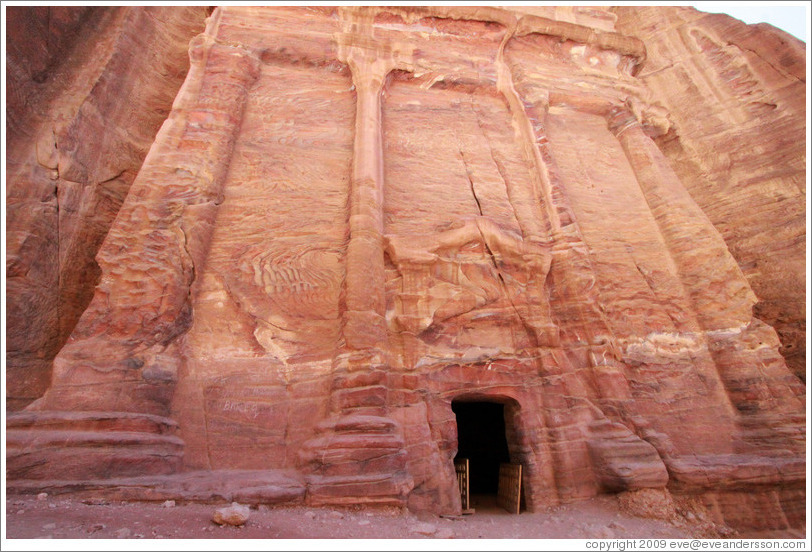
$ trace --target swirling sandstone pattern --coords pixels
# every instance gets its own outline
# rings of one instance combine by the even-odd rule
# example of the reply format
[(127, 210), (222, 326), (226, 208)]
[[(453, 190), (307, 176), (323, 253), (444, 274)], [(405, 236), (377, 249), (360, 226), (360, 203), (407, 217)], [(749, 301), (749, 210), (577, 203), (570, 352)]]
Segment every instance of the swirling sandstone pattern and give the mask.
[[(188, 38), (191, 67), (171, 109), (96, 255), (101, 274), (92, 299), (54, 361), (50, 388), (23, 412), (9, 417), (9, 476), (16, 488), (32, 489), (56, 479), (107, 487), (112, 494), (165, 493), (190, 473), (215, 495), (224, 482), (251, 479), (247, 497), (258, 502), (305, 501), (311, 504), (391, 504), (440, 513), (460, 512), (454, 462), (458, 433), (452, 400), (503, 403), (509, 457), (523, 466), (526, 508), (532, 509), (605, 493), (659, 489), (700, 498), (725, 523), (767, 529), (802, 528), (804, 521), (804, 384), (788, 369), (771, 323), (781, 319), (800, 332), (800, 311), (781, 302), (802, 296), (795, 248), (776, 278), (756, 279), (746, 264), (762, 250), (725, 227), (723, 209), (710, 208), (722, 184), (701, 187), (698, 152), (707, 133), (689, 125), (687, 101), (652, 73), (670, 55), (644, 22), (659, 21), (655, 8), (270, 8), (220, 7), (208, 18), (204, 33)], [(729, 80), (731, 110), (742, 85), (723, 68), (745, 66), (736, 52), (721, 48), (709, 22), (686, 17), (678, 32), (695, 39), (695, 57)], [(731, 134), (755, 116), (745, 108), (737, 119), (716, 111), (717, 124)], [(18, 305), (32, 304), (50, 295), (9, 289)], [(20, 208), (14, 232), (34, 228), (35, 213)], [(34, 311), (67, 327), (73, 324), (43, 307)], [(781, 165), (781, 157), (766, 155), (758, 171)], [(11, 317), (14, 336), (25, 330), (20, 312)], [(722, 152), (733, 153), (731, 142), (710, 135)], [(87, 165), (53, 162), (61, 174)], [(29, 384), (19, 384), (20, 396), (42, 394)], [(18, 282), (35, 282), (29, 271), (18, 270)], [(802, 125), (802, 116), (785, 114), (786, 124)], [(769, 296), (784, 286), (793, 290), (788, 297)], [(11, 267), (21, 257), (10, 247)]]

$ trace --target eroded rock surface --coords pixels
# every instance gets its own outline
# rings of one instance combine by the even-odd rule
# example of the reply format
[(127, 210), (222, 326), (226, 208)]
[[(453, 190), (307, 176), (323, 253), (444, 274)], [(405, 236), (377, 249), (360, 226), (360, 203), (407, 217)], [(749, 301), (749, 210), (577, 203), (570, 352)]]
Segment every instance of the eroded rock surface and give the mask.
[[(51, 386), (23, 413), (9, 416), (9, 461), (18, 489), (40, 489), (56, 470), (63, 481), (110, 480), (111, 493), (142, 475), (161, 500), (173, 499), (185, 473), (206, 474), (195, 495), (217, 494), (219, 473), (296, 473), (303, 481), (259, 492), (252, 500), (298, 500), (311, 504), (401, 506), (438, 513), (460, 513), (461, 505), (454, 463), (459, 438), (452, 400), (501, 403), (509, 460), (523, 465), (524, 502), (530, 510), (619, 491), (634, 497), (693, 496), (716, 514), (715, 522), (743, 525), (758, 517), (763, 530), (804, 525), (805, 388), (780, 355), (777, 332), (752, 312), (762, 302), (715, 222), (673, 161), (681, 104), (663, 100), (646, 72), (647, 44), (627, 28), (626, 14), (602, 8), (272, 8), (220, 7), (190, 44), (188, 75), (96, 257), (101, 274), (92, 300), (54, 362)], [(79, 466), (80, 452), (92, 446), (97, 455)]]
[(614, 8), (618, 16), (617, 28), (646, 41), (648, 57), (639, 76), (670, 114), (673, 130), (657, 140), (687, 190), (719, 231), (759, 300), (755, 307), (755, 315), (775, 328), (782, 342), (781, 352), (794, 374), (806, 381), (805, 285), (806, 201), (807, 184), (805, 147), (806, 89), (805, 43), (767, 24), (748, 25), (723, 14), (707, 14), (688, 8)]
[(187, 73), (189, 40), (203, 28), (205, 8), (145, 8), (19, 7), (8, 8), (6, 197), (7, 291), (7, 402), (9, 409), (19, 409), (40, 396), (50, 386), (52, 361), (90, 301), (101, 272), (94, 259)]

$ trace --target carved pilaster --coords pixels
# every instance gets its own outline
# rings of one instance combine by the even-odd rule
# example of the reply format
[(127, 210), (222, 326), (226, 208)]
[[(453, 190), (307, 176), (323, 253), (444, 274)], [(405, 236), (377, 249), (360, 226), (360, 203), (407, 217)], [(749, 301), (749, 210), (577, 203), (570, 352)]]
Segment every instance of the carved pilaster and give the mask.
[(530, 170), (531, 187), (519, 185), (510, 179), (506, 180), (508, 197), (515, 213), (524, 238), (532, 245), (531, 250), (543, 250), (544, 254), (531, 253), (526, 256), (527, 264), (536, 275), (528, 284), (528, 310), (521, 318), (533, 334), (538, 347), (554, 347), (559, 345), (558, 329), (551, 320), (549, 302), (544, 288), (550, 265), (550, 236), (560, 229), (560, 221), (553, 207), (549, 180), (546, 168), (540, 156), (531, 119), (515, 86), (510, 68), (505, 60), (505, 48), (512, 35), (512, 30), (504, 35), (496, 58), (497, 78), (497, 87), (507, 102), (518, 133), (517, 137)]
[(299, 457), (302, 466), (309, 472), (307, 502), (314, 505), (329, 504), (377, 504), (404, 505), (414, 483), (407, 469), (407, 454), (401, 425), (388, 416), (391, 370), (385, 359), (387, 342), (383, 209), (384, 187), (381, 106), (381, 91), (387, 75), (395, 66), (388, 48), (374, 40), (370, 22), (375, 10), (346, 8), (341, 12), (345, 18), (345, 33), (337, 35), (339, 58), (350, 67), (356, 94), (356, 111), (351, 180), (349, 194), (349, 239), (346, 256), (345, 307), (342, 330), (345, 349), (334, 358), (334, 378), (331, 395), (331, 416), (319, 424), (317, 435), (303, 444)]
[(9, 421), (9, 473), (13, 479), (68, 479), (72, 481), (177, 472), (182, 466), (184, 442), (174, 434), (178, 425), (168, 417), (180, 362), (176, 341), (191, 326), (191, 287), (206, 256), (248, 90), (259, 74), (259, 60), (243, 48), (218, 44), (209, 35), (199, 35), (190, 44), (191, 70), (169, 117), (161, 129), (97, 258), (103, 274), (92, 301), (68, 342), (56, 357), (52, 386), (44, 396)]
[[(789, 374), (778, 350), (779, 343), (775, 331), (752, 316), (752, 308), (757, 300), (724, 240), (685, 188), (654, 141), (647, 135), (642, 124), (627, 106), (616, 106), (607, 116), (608, 125), (621, 144), (675, 263), (685, 290), (691, 301), (727, 395), (743, 418), (763, 417), (762, 424), (773, 425), (802, 405), (800, 386), (795, 378)], [(750, 349), (737, 344), (743, 339), (759, 345)], [(799, 444), (789, 438), (785, 446), (793, 448)], [(803, 423), (798, 418), (790, 423)], [(744, 430), (744, 440), (749, 438)]]
[(384, 187), (381, 118), (381, 89), (390, 66), (380, 60), (371, 60), (365, 55), (350, 56), (349, 63), (357, 95), (355, 131), (352, 166), (352, 177), (349, 204), (349, 240), (346, 259), (346, 279), (345, 288), (346, 308), (343, 331), (347, 347), (358, 350), (385, 346), (387, 338), (385, 318), (385, 274), (383, 232), (383, 194)]
[(30, 406), (32, 410), (64, 410), (125, 411), (167, 415), (177, 373), (176, 339), (190, 328), (192, 317), (189, 291), (205, 258), (232, 151), (249, 88), (259, 74), (259, 60), (246, 49), (218, 44), (208, 35), (198, 35), (189, 46), (192, 67), (169, 118), (163, 126), (97, 258), (103, 273), (94, 297), (66, 345), (56, 357), (52, 386), (43, 398)]
[[(627, 106), (617, 106), (607, 114), (608, 127), (618, 139), (637, 178), (638, 182), (678, 268), (684, 285), (694, 304), (700, 323), (704, 329), (715, 330), (738, 327), (749, 322), (756, 299), (739, 267), (730, 253), (724, 241), (705, 214), (686, 190), (662, 153)], [(715, 281), (724, 291), (724, 296), (720, 298), (720, 289), (710, 283)], [(726, 308), (721, 308), (720, 301), (726, 302)]]
[(537, 151), (539, 168), (543, 175), (550, 203), (547, 211), (554, 213), (559, 226), (550, 238), (551, 264), (549, 268), (551, 287), (557, 291), (553, 296), (548, 290), (545, 295), (548, 311), (552, 310), (549, 318), (563, 321), (560, 329), (561, 335), (553, 343), (558, 346), (575, 334), (586, 340), (592, 352), (603, 358), (618, 359), (618, 353), (611, 339), (611, 332), (599, 308), (594, 269), (565, 190), (557, 175), (558, 171), (549, 146), (545, 123), (549, 106), (547, 97), (533, 101), (523, 101), (522, 105), (532, 126), (534, 145)]

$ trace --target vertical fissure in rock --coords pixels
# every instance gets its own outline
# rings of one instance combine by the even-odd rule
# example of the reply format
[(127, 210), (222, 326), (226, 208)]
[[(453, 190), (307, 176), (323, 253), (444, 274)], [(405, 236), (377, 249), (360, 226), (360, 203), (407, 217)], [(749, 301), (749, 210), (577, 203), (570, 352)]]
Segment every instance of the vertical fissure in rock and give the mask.
[[(185, 253), (189, 260), (190, 266), (190, 273), (187, 288), (186, 302), (190, 309), (192, 304), (192, 288), (195, 282), (197, 276), (197, 272), (194, 258), (190, 250), (189, 237), (187, 232), (182, 223), (178, 226), (183, 236), (183, 246)], [(191, 326), (191, 319), (189, 323)]]
[(526, 332), (531, 337), (531, 341), (536, 342), (532, 329), (528, 322), (516, 305), (511, 295), (505, 279), (496, 257), (477, 221), (477, 229), (483, 241), (483, 245), (494, 268), (502, 290), (504, 295)]
[(459, 155), (464, 167), (467, 179), (475, 202), (477, 206), (478, 212), (480, 216), (484, 216), (482, 208), (481, 203), (477, 195), (476, 190), (468, 164), (465, 160), (463, 152), (462, 147), (458, 145)]
[(490, 157), (503, 184), (508, 202), (513, 212), (513, 215), (519, 228), (523, 235), (527, 234), (522, 226), (519, 214), (514, 203), (514, 198), (511, 197), (510, 186), (504, 166), (497, 158), (493, 148), (493, 144), (487, 134), (483, 125), (480, 112), (475, 108), (473, 100), (473, 95), (470, 96), (470, 109), (475, 115), (478, 127), (483, 138), (487, 144)]

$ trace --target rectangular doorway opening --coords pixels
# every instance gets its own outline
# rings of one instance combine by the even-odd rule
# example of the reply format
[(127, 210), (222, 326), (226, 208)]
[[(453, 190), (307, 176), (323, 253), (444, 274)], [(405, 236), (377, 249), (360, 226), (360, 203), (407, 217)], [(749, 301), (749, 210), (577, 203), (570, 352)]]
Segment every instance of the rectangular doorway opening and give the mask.
[[(504, 404), (496, 402), (455, 400), (451, 405), (457, 421), (458, 446), (455, 464), (468, 459), (468, 478), (467, 483), (470, 494), (469, 509), (499, 509), (497, 502), (497, 494), (500, 488), (500, 467), (511, 462), (506, 433)], [(463, 510), (467, 506), (463, 499)], [(503, 485), (505, 480), (503, 471)]]

